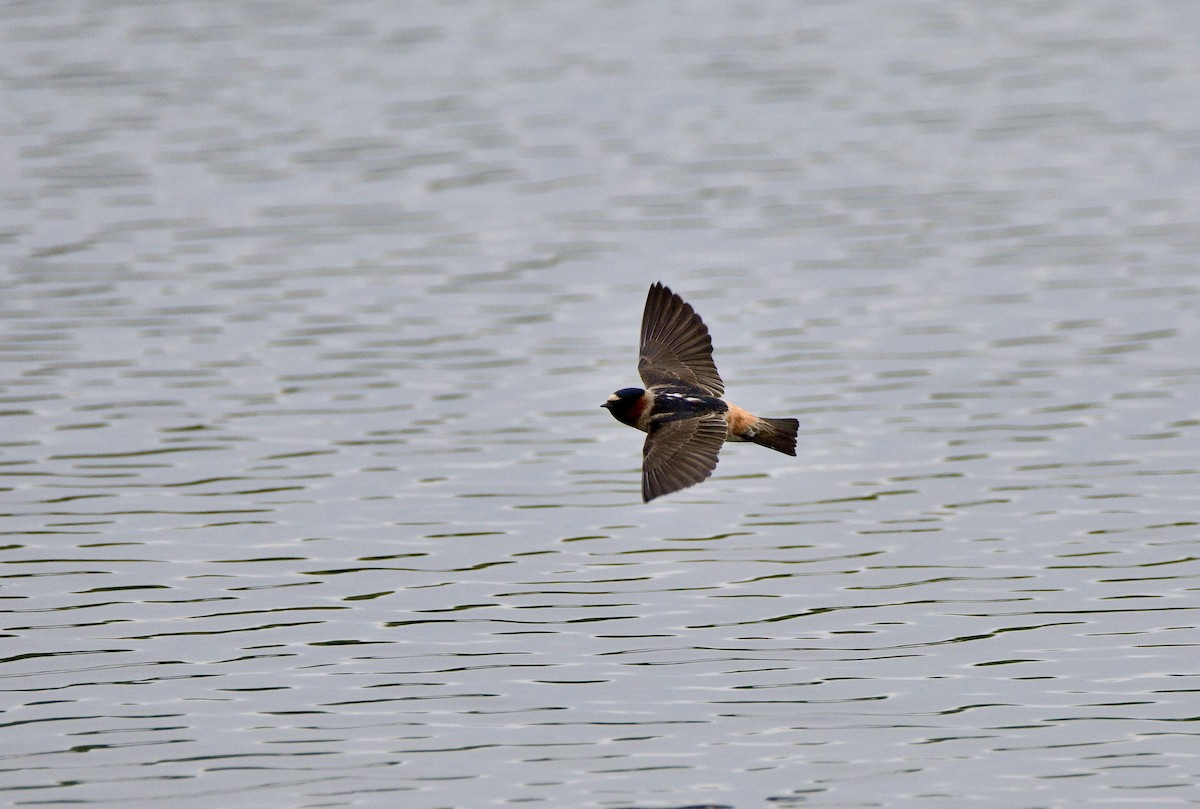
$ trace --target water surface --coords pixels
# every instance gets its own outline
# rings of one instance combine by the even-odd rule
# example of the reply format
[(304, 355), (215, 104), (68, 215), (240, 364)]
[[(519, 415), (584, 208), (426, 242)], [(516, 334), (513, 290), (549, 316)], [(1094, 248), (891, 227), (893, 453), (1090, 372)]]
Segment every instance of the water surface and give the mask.
[[(1197, 491), (1200, 115), (1195, 106), (1197, 18), (1179, 3), (736, 4), (716, 10), (629, 1), (578, 8), (549, 3), (124, 4), (56, 1), (10, 7), (3, 26), (0, 346), (0, 506), (5, 747), (0, 792), (11, 806), (222, 806), (247, 796), (276, 806), (827, 807), (1191, 806), (1197, 796)], [(757, 412), (801, 419), (799, 459), (732, 445), (710, 482), (643, 506), (639, 494), (640, 437), (598, 409), (609, 391), (635, 383), (636, 331), (647, 286), (660, 279), (684, 295), (709, 322), (731, 399)]]

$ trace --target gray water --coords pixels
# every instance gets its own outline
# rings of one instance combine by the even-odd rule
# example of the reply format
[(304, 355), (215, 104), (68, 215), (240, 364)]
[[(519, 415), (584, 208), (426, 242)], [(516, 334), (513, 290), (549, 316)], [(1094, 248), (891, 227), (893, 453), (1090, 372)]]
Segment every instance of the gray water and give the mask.
[[(1200, 805), (1200, 528), (1200, 103), (1200, 13), (1181, 0), (916, 3), (408, 2), (8, 2), (0, 26), (0, 548), (1, 803), (17, 807), (595, 807), (1163, 807)], [(735, 444), (704, 485), (642, 505), (638, 477), (641, 437), (598, 408), (610, 391), (636, 383), (636, 332), (647, 285), (662, 279), (709, 322), (730, 399), (757, 412), (801, 419), (799, 458)]]

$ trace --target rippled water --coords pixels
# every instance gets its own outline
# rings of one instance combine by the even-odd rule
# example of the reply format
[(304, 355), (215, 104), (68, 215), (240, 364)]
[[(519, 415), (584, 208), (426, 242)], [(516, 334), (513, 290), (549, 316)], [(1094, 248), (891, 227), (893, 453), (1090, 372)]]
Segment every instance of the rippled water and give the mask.
[[(1, 61), (0, 530), (4, 747), (0, 799), (10, 806), (220, 806), (245, 798), (275, 806), (824, 807), (1186, 806), (1200, 803), (1198, 608), (1200, 215), (1199, 17), (1179, 2), (672, 4), (651, 3), (122, 3), (46, 0), (6, 7)], [(611, 390), (635, 383), (635, 337), (646, 286), (660, 279), (682, 293), (709, 322), (731, 399), (755, 411), (801, 419), (799, 459), (733, 445), (708, 483), (643, 506), (637, 481), (641, 439), (598, 408)]]

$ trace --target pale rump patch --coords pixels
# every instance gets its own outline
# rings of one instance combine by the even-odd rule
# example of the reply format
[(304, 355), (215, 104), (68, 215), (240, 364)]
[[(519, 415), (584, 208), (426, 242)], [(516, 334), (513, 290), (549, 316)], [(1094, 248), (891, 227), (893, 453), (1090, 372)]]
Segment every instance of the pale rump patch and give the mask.
[(727, 415), (727, 430), (729, 439), (742, 438), (749, 432), (753, 434), (758, 418), (752, 414), (734, 405), (729, 404)]

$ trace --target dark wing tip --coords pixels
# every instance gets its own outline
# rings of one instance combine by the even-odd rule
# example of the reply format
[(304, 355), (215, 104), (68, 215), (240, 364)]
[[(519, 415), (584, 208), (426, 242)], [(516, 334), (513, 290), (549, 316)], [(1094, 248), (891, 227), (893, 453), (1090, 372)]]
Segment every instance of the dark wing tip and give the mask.
[(643, 502), (647, 503), (660, 496), (673, 493), (692, 486), (702, 482), (712, 475), (712, 468), (696, 472), (690, 477), (670, 476), (659, 474), (644, 474), (642, 481), (642, 492)]

